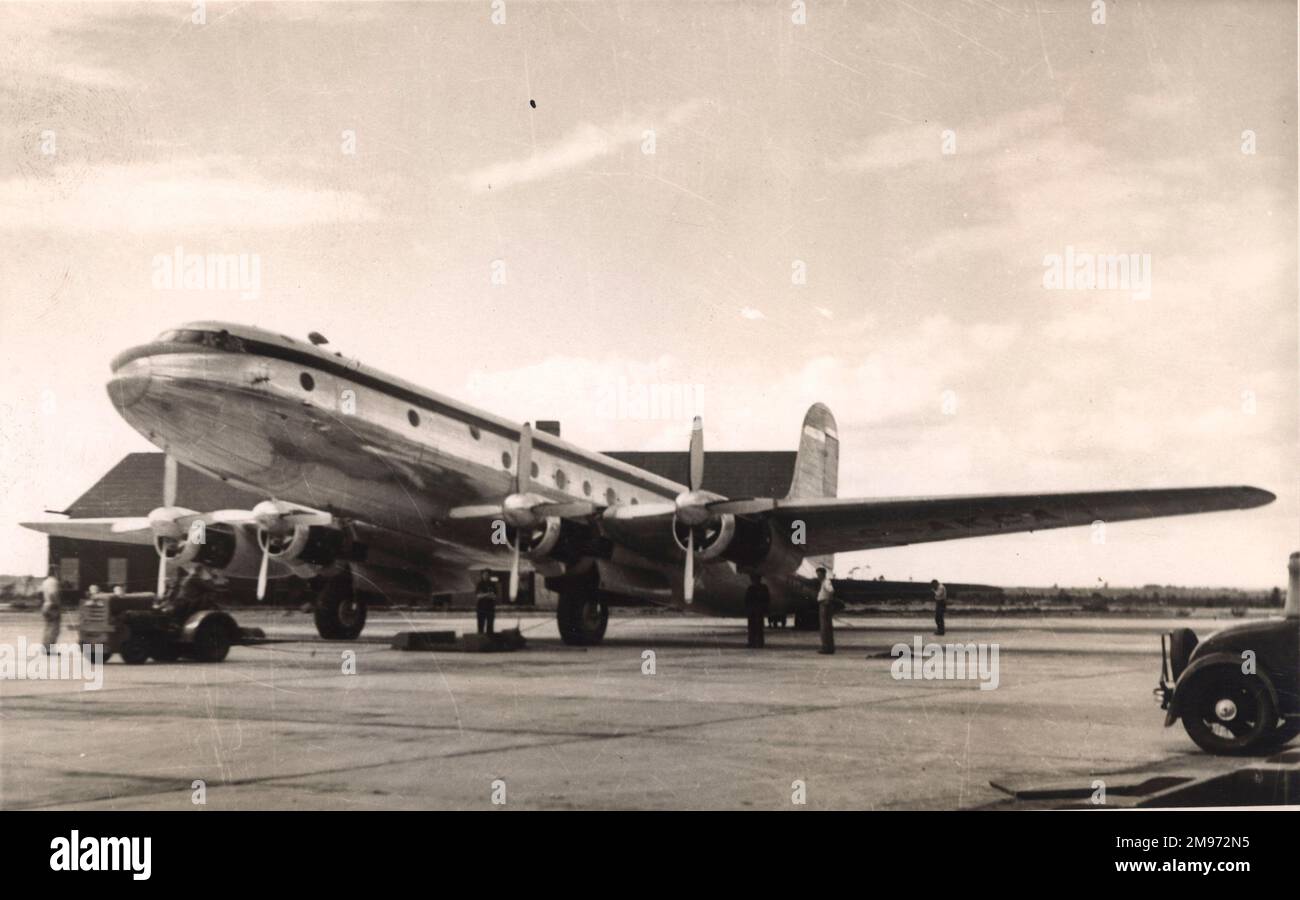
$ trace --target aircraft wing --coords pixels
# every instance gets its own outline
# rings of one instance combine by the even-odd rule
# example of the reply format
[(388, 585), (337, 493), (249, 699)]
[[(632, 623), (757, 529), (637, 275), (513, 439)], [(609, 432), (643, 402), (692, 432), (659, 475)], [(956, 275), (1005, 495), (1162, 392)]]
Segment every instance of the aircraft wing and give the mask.
[[(53, 536), (96, 541), (152, 546), (154, 539), (153, 532), (147, 527), (147, 521), (133, 518), (84, 518), (20, 523), (22, 527)], [(131, 527), (126, 530), (114, 530), (114, 527), (132, 526), (139, 525), (142, 520), (145, 527)]]
[(1099, 520), (1108, 523), (1157, 517), (1259, 507), (1276, 499), (1272, 493), (1253, 487), (1235, 486), (1041, 494), (964, 495), (914, 498), (865, 499), (823, 498), (761, 499), (728, 501), (710, 505), (711, 510), (776, 519), (791, 533), (796, 522), (804, 522), (805, 557), (930, 542), (1085, 525)]

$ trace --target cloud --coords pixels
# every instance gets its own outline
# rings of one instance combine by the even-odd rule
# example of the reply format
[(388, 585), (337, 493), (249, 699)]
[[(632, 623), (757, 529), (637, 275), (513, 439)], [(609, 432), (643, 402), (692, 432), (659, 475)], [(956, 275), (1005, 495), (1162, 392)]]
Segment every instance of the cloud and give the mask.
[(276, 229), (377, 219), (377, 213), (360, 194), (246, 177), (212, 170), (231, 167), (208, 160), (191, 160), (180, 163), (112, 164), (91, 168), (60, 166), (44, 177), (13, 177), (0, 182), (0, 229), (32, 229), (79, 233), (92, 232), (151, 232), (209, 228)]
[[(1010, 147), (1039, 135), (1046, 129), (1061, 122), (1061, 110), (1056, 104), (1048, 104), (1003, 114), (984, 124), (960, 125), (924, 124), (891, 131), (872, 138), (858, 151), (839, 158), (831, 163), (831, 168), (840, 171), (868, 173), (897, 169), (921, 163), (936, 163), (985, 155), (998, 148)], [(956, 151), (948, 157), (942, 154), (943, 131), (952, 129)]]
[(647, 131), (656, 129), (660, 123), (675, 127), (693, 118), (705, 104), (702, 100), (693, 99), (675, 108), (662, 117), (647, 115), (636, 119), (624, 118), (616, 122), (601, 126), (591, 123), (582, 123), (553, 145), (536, 151), (531, 156), (495, 163), (455, 177), (456, 181), (476, 192), (496, 190), (541, 180), (575, 169), (624, 147), (644, 141)]
[(745, 307), (740, 310), (740, 316), (747, 320), (761, 320), (766, 319), (766, 315), (759, 309), (751, 307)]

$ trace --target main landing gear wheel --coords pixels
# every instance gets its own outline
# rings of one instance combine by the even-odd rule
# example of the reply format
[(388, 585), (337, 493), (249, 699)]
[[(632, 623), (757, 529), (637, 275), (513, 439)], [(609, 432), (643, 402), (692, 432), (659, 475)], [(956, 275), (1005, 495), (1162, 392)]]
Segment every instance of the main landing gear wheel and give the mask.
[(607, 603), (594, 591), (574, 591), (560, 593), (558, 600), (557, 620), (562, 640), (566, 644), (574, 646), (592, 646), (600, 643), (605, 634), (609, 613)]
[(1247, 754), (1270, 745), (1270, 739), (1275, 736), (1278, 714), (1267, 687), (1260, 678), (1242, 673), (1233, 667), (1224, 666), (1207, 669), (1181, 690), (1189, 690), (1187, 698), (1179, 703), (1185, 730), (1191, 739), (1204, 750), (1215, 754), (1236, 755)]
[(353, 640), (359, 636), (365, 625), (367, 614), (367, 606), (364, 598), (355, 592), (350, 574), (330, 580), (316, 598), (314, 612), (316, 627), (320, 637), (331, 640)]

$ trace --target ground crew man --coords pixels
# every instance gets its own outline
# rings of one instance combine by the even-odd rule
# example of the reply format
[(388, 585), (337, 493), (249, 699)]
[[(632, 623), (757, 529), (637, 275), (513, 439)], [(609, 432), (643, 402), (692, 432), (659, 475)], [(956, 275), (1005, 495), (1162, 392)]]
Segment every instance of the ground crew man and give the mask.
[(174, 583), (166, 598), (159, 608), (171, 614), (179, 621), (183, 622), (196, 612), (216, 606), (212, 596), (212, 579), (206, 568), (200, 564), (195, 564), (178, 584)]
[(47, 656), (58, 651), (56, 647), (61, 628), (61, 609), (60, 586), (56, 573), (58, 568), (51, 566), (47, 577), (41, 584), (42, 601), (41, 612), (44, 623), (42, 650)]
[(936, 579), (930, 583), (935, 603), (935, 611), (934, 615), (936, 626), (935, 635), (945, 635), (945, 615), (947, 595), (946, 587)]
[(819, 582), (817, 597), (821, 640), (820, 654), (834, 654), (835, 650), (834, 642), (833, 619), (834, 590), (831, 575), (825, 567), (818, 567), (816, 571)]
[(497, 598), (497, 590), (492, 578), (490, 570), (484, 569), (476, 586), (476, 602), (477, 634), (494, 634), (494, 627), (495, 609)]
[(756, 572), (751, 574), (751, 583), (746, 591), (744, 599), (748, 622), (748, 648), (763, 648), (765, 643), (764, 621), (771, 602), (770, 589), (763, 583), (761, 574)]

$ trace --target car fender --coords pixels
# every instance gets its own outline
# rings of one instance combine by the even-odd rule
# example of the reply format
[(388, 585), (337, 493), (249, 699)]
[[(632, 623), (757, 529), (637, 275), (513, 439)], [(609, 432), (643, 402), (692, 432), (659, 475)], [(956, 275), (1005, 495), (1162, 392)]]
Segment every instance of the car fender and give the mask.
[(205, 622), (211, 620), (223, 622), (233, 641), (239, 636), (239, 629), (234, 619), (227, 613), (218, 609), (210, 609), (196, 612), (187, 619), (182, 629), (180, 640), (183, 644), (193, 642), (200, 626)]
[[(1229, 667), (1241, 672), (1242, 659), (1239, 654), (1228, 652), (1218, 652), (1194, 659), (1177, 680), (1167, 716), (1167, 725), (1181, 715), (1180, 698), (1183, 688), (1202, 671), (1222, 666)], [(1252, 674), (1263, 682), (1274, 705), (1274, 709), (1280, 709), (1278, 692), (1272, 680), (1262, 668), (1259, 668)]]

